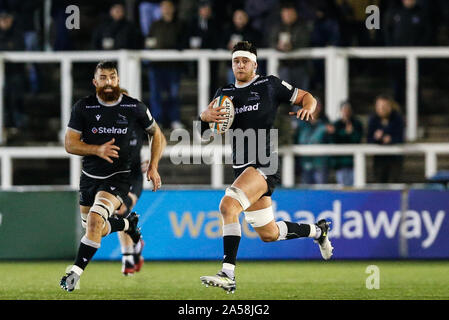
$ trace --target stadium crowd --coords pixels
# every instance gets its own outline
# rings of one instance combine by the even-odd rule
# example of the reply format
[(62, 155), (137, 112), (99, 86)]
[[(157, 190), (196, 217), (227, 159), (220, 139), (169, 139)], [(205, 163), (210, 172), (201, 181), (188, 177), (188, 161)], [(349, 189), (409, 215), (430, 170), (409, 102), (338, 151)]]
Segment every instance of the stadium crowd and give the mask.
[[(230, 0), (179, 0), (65, 1), (51, 1), (51, 32), (45, 29), (45, 0), (0, 0), (0, 51), (33, 50), (65, 51), (69, 50), (162, 49), (230, 49), (238, 41), (247, 40), (255, 44), (257, 48), (272, 48), (283, 52), (310, 47), (343, 46), (430, 46), (447, 45), (447, 32), (449, 28), (449, 2), (442, 0)], [(321, 105), (312, 123), (293, 123), (293, 142), (300, 144), (323, 143), (359, 143), (363, 141), (380, 144), (400, 143), (404, 141), (401, 108), (405, 103), (404, 63), (396, 60), (389, 62), (393, 96), (379, 95), (366, 129), (354, 115), (350, 101), (341, 102), (341, 119), (331, 124), (322, 111), (325, 106)], [(180, 82), (187, 69), (185, 63), (147, 62), (150, 98), (147, 102), (155, 118), (163, 127), (174, 129), (184, 127), (181, 121)], [(5, 68), (6, 75), (4, 84), (5, 126), (12, 134), (27, 126), (27, 116), (24, 110), (23, 91), (38, 93), (41, 86), (39, 67), (34, 64), (8, 64)], [(303, 183), (327, 183), (329, 169), (335, 169), (338, 182), (344, 185), (352, 185), (352, 157), (310, 157), (301, 159), (297, 165), (301, 167)], [(324, 62), (319, 59), (305, 62), (282, 61), (279, 68), (279, 76), (299, 88), (322, 93), (324, 85)], [(375, 160), (376, 178), (379, 182), (387, 182), (400, 172), (401, 158), (389, 159), (378, 156)], [(380, 8), (381, 30), (368, 30), (365, 25), (366, 7), (373, 4)], [(79, 5), (81, 16), (81, 30), (66, 29), (67, 5)], [(211, 95), (219, 85), (218, 62), (212, 62)], [(225, 79), (233, 83), (232, 71), (227, 66)], [(264, 74), (266, 66), (262, 60), (259, 65), (259, 72)]]

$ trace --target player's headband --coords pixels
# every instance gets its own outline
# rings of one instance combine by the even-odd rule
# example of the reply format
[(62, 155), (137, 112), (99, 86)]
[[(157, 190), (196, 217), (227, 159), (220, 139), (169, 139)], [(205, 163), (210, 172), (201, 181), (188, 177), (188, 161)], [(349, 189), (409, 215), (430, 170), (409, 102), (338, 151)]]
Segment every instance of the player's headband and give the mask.
[(232, 54), (232, 60), (237, 57), (245, 57), (249, 59), (254, 62), (257, 62), (257, 58), (256, 55), (248, 51), (240, 50), (236, 51)]

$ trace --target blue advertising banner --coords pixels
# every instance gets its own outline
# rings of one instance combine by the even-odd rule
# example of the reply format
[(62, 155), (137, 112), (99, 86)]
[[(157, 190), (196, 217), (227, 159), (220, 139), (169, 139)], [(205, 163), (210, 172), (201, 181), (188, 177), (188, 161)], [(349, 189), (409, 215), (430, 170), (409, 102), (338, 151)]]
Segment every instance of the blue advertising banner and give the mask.
[(409, 204), (402, 230), (404, 235), (408, 239), (407, 243), (408, 255), (409, 258), (449, 258), (449, 220), (446, 213), (449, 212), (449, 192), (445, 191), (415, 190), (409, 190)]
[[(285, 190), (279, 189), (273, 195), (273, 204), (276, 220), (285, 220), (308, 223), (314, 223), (323, 217), (332, 221), (330, 236), (334, 248), (334, 259), (371, 259), (378, 258), (393, 259), (399, 257), (399, 238), (401, 227), (401, 191), (325, 191)], [(224, 194), (224, 190), (210, 190), (194, 191), (144, 191), (135, 208), (140, 216), (140, 224), (146, 245), (143, 254), (146, 259), (164, 260), (177, 259), (222, 259), (222, 242), (221, 219), (218, 209), (220, 201)], [(318, 245), (308, 238), (268, 243), (262, 242), (252, 228), (246, 223), (242, 213), (240, 220), (242, 227), (242, 235), (238, 255), (238, 259), (321, 259)], [(120, 246), (117, 235), (112, 235), (103, 239), (101, 246), (94, 259), (119, 259), (121, 255)], [(426, 237), (421, 233), (422, 237), (415, 240), (422, 241)]]

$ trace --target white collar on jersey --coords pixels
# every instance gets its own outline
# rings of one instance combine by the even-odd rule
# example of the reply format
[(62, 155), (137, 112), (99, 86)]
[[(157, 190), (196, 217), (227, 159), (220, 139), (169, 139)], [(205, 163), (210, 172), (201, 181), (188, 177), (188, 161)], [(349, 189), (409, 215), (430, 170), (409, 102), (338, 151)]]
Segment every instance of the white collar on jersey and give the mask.
[(257, 78), (258, 80), (259, 75), (256, 75), (253, 79), (248, 82), (244, 83), (245, 84), (239, 85), (237, 84), (237, 80), (234, 85), (235, 85), (236, 88), (243, 88), (248, 86), (253, 83)]
[(98, 93), (96, 96), (100, 104), (104, 106), (111, 107), (109, 106), (114, 106), (120, 103), (123, 97), (123, 94), (120, 94), (119, 98), (116, 102), (112, 103), (109, 103), (105, 102), (99, 98)]

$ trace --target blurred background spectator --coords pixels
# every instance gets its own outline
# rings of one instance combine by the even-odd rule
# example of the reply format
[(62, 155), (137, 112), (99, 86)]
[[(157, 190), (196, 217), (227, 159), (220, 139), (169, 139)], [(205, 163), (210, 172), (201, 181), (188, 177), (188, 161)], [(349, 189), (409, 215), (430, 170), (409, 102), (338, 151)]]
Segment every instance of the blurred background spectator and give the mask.
[[(34, 51), (41, 50), (41, 41), (39, 34), (41, 31), (41, 25), (43, 6), (43, 0), (0, 0), (0, 10), (7, 10), (14, 15), (19, 28), (23, 31), (24, 42), (26, 51)], [(28, 74), (30, 92), (35, 93), (39, 90), (39, 83), (38, 68), (36, 64), (28, 63), (24, 65)]]
[(235, 11), (239, 9), (244, 9), (246, 0), (227, 0), (229, 1), (214, 0), (213, 5), (214, 10), (217, 21), (223, 28), (232, 23), (233, 16)]
[[(279, 0), (246, 0), (244, 8), (245, 12), (247, 12), (250, 20), (251, 25), (259, 34), (266, 35), (271, 33), (272, 27), (278, 24), (279, 20), (278, 13), (280, 9), (279, 6)], [(263, 37), (260, 41), (259, 46), (262, 47), (269, 47), (270, 45), (267, 37)]]
[[(258, 49), (260, 46), (262, 37), (257, 30), (252, 27), (249, 21), (249, 17), (247, 13), (242, 9), (237, 9), (233, 14), (232, 20), (232, 24), (228, 25), (225, 29), (222, 47), (228, 50), (232, 50), (232, 49), (237, 42), (244, 41), (248, 41), (254, 44)], [(227, 74), (227, 83), (234, 83), (235, 78), (229, 63)]]
[[(400, 113), (398, 106), (390, 96), (386, 95), (379, 95), (375, 101), (375, 113), (370, 117), (368, 127), (367, 142), (383, 145), (388, 145), (404, 143), (404, 120)], [(374, 156), (373, 167), (374, 175), (377, 183), (385, 183), (398, 182), (402, 172), (403, 156), (391, 156)]]
[[(311, 47), (317, 47), (336, 46), (340, 45), (340, 29), (337, 17), (337, 10), (333, 1), (317, 1), (314, 6), (314, 11), (315, 15), (313, 31), (311, 35)], [(320, 59), (313, 61), (314, 72), (312, 79), (312, 88), (316, 90), (323, 90), (324, 86), (324, 61)]]
[[(270, 46), (273, 48), (283, 52), (288, 52), (302, 48), (306, 48), (310, 46), (310, 36), (312, 29), (312, 24), (300, 20), (295, 6), (291, 3), (285, 3), (280, 10), (281, 23), (273, 27), (270, 36)], [(281, 60), (279, 67), (279, 77), (295, 86), (304, 90), (309, 90), (309, 85), (310, 79), (309, 75), (311, 71), (311, 65), (309, 60), (305, 61), (301, 60)]]
[[(25, 88), (24, 84), (25, 76), (24, 63), (6, 63), (4, 71), (4, 87), (3, 87), (5, 126), (8, 138), (18, 134), (19, 130), (25, 129), (27, 120), (23, 108), (23, 95)], [(15, 17), (11, 12), (3, 11), (0, 14), (0, 51), (17, 51), (25, 49), (25, 45), (24, 34)]]
[(47, 47), (50, 47), (55, 51), (75, 50), (70, 36), (69, 31), (66, 27), (66, 20), (67, 16), (65, 12), (67, 6), (71, 5), (71, 0), (62, 0), (60, 1), (51, 1), (51, 14), (53, 21), (52, 34), (53, 40), (51, 44), (47, 43)]
[[(151, 62), (149, 74), (150, 90), (150, 110), (156, 121), (164, 127), (174, 129), (182, 128), (183, 126), (180, 120), (180, 108), (179, 95), (180, 81), (182, 69), (182, 63), (172, 62)], [(151, 49), (182, 49), (183, 38), (183, 27), (176, 17), (176, 9), (174, 3), (168, 0), (165, 0), (160, 3), (162, 18), (152, 23), (148, 37), (145, 44), (146, 48)]]
[(106, 21), (99, 26), (93, 33), (92, 42), (92, 48), (96, 50), (106, 50), (129, 49), (137, 49), (141, 48), (142, 38), (137, 26), (126, 20), (126, 14), (125, 7), (120, 1), (110, 7), (109, 16)]
[[(303, 121), (299, 121), (296, 142), (298, 144), (304, 145), (311, 144), (326, 144), (330, 142), (331, 136), (334, 131), (333, 127), (329, 124), (329, 120), (323, 111), (323, 107), (320, 99), (317, 99), (318, 103), (315, 113), (313, 114), (314, 118), (308, 122)], [(324, 184), (328, 183), (329, 173), (329, 156), (305, 156), (300, 158), (301, 176), (301, 183), (306, 184)]]
[(239, 9), (234, 11), (231, 24), (228, 25), (225, 30), (223, 47), (231, 51), (233, 47), (237, 42), (244, 40), (252, 43), (258, 48), (260, 47), (261, 35), (253, 28), (249, 22), (249, 17), (246, 11)]
[(203, 0), (199, 1), (197, 14), (196, 14), (190, 19), (188, 29), (188, 42), (187, 46), (191, 49), (217, 49), (219, 45), (219, 37), (216, 36), (219, 34), (219, 28), (217, 22), (214, 18), (212, 6), (210, 0)]
[[(356, 144), (361, 143), (363, 136), (363, 126), (360, 120), (359, 120), (353, 115), (352, 104), (348, 101), (346, 101), (341, 104), (340, 110), (341, 114), (341, 118), (334, 123), (334, 133), (332, 137), (332, 143), (339, 144)], [(338, 184), (345, 186), (352, 186), (354, 183), (353, 166), (354, 168), (353, 156), (338, 156), (332, 158), (332, 165), (336, 172), (336, 180)]]
[[(384, 31), (386, 46), (427, 46), (431, 44), (432, 35), (431, 30), (432, 25), (427, 10), (414, 0), (402, 0), (400, 6), (393, 6), (386, 12)], [(402, 60), (390, 60), (389, 65), (392, 79), (394, 94), (394, 99), (401, 105), (405, 105), (405, 62)]]
[(338, 12), (340, 24), (341, 44), (343, 46), (360, 46), (362, 47), (375, 45), (376, 30), (367, 30), (365, 22), (367, 17), (366, 8), (371, 5), (379, 6), (380, 2), (379, 0), (336, 0), (336, 4), (338, 5)]
[[(198, 4), (197, 13), (190, 19), (188, 28), (189, 32), (186, 38), (187, 43), (184, 45), (188, 48), (193, 49), (217, 49), (220, 44), (218, 34), (220, 34), (220, 29), (214, 16), (212, 4), (211, 0), (200, 0)], [(218, 82), (219, 76), (219, 61), (210, 61), (210, 86), (209, 96), (213, 96), (216, 91), (216, 88), (220, 86)]]
[(144, 37), (148, 36), (151, 26), (153, 22), (159, 20), (161, 17), (161, 13), (160, 4), (161, 0), (143, 0), (138, 4), (138, 8), (140, 21), (140, 26), (141, 32)]

